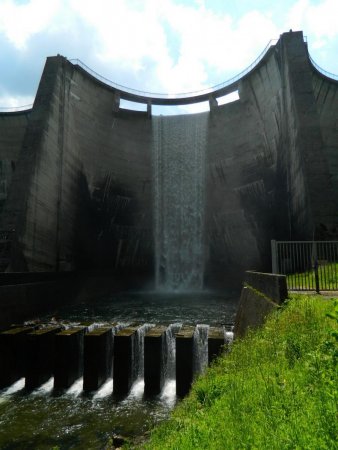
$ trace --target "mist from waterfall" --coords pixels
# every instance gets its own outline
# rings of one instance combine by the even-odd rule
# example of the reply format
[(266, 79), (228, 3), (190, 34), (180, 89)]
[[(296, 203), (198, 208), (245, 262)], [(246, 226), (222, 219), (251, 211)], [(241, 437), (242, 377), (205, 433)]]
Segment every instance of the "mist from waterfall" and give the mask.
[(204, 221), (205, 199), (205, 155), (208, 113), (201, 114), (174, 116), (158, 116), (152, 118), (154, 143), (153, 155), (154, 179), (155, 259), (156, 289), (160, 291), (177, 291), (182, 292), (203, 290), (204, 260)]

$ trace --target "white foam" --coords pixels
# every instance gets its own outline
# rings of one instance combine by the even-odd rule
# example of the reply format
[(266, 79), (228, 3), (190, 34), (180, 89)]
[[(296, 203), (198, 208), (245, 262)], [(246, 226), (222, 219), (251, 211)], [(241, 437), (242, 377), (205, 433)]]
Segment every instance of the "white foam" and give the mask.
[(93, 400), (97, 400), (102, 399), (111, 395), (113, 391), (113, 379), (111, 378), (109, 378), (101, 387), (95, 394), (93, 397)]
[(78, 379), (77, 379), (70, 388), (66, 391), (66, 395), (71, 395), (69, 396), (77, 397), (82, 393), (83, 389), (83, 377), (82, 377)]

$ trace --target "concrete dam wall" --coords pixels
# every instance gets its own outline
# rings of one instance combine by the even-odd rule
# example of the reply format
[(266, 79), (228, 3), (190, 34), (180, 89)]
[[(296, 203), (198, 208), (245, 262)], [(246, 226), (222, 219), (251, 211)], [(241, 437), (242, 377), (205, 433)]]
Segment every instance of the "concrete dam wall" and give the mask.
[[(142, 96), (107, 85), (77, 65), (60, 56), (47, 58), (34, 104), (29, 112), (0, 114), (0, 145), (1, 179), (7, 182), (0, 211), (1, 250), (1, 268), (8, 271), (66, 271), (78, 269), (111, 269), (132, 279), (136, 277), (165, 289), (199, 289), (203, 287), (222, 287), (246, 269), (270, 270), (270, 239), (337, 239), (338, 229), (337, 205), (338, 201), (338, 82), (324, 76), (312, 65), (301, 31), (282, 35), (252, 70), (231, 85), (196, 97), (169, 99)], [(151, 105), (192, 103), (206, 98), (210, 103), (210, 112), (188, 115), (151, 117)], [(120, 97), (147, 104), (147, 112), (138, 112), (119, 108)], [(217, 97), (238, 89), (240, 100), (221, 106), (217, 106)]]

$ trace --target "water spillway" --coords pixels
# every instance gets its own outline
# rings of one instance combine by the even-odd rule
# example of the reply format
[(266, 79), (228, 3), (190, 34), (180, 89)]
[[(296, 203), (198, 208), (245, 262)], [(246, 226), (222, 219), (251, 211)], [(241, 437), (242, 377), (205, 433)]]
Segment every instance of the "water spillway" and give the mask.
[(208, 112), (194, 116), (153, 117), (153, 139), (154, 196), (155, 274), (156, 289), (170, 291), (174, 290), (183, 291), (199, 290), (203, 288), (204, 262), (204, 223), (205, 201), (205, 155), (207, 132)]
[[(135, 326), (125, 326), (117, 332), (115, 326), (100, 326), (91, 331), (89, 327), (79, 326), (63, 329), (63, 325), (42, 324), (36, 331), (27, 326), (27, 332), (23, 334), (18, 353), (28, 350), (24, 372), (15, 371), (18, 364), (15, 358), (8, 362), (8, 349), (13, 349), (13, 344), (17, 344), (17, 333), (26, 327), (0, 332), (0, 361), (3, 368), (0, 388), (7, 387), (24, 376), (26, 389), (30, 390), (37, 389), (54, 376), (54, 390), (69, 389), (76, 381), (80, 391), (98, 390), (113, 375), (114, 393), (126, 396), (136, 381), (146, 381), (145, 392), (159, 395), (166, 382), (175, 378), (174, 372), (176, 367), (176, 393), (181, 396), (187, 393), (195, 375), (204, 371), (208, 363), (208, 340), (213, 341), (215, 336), (211, 333), (208, 337), (209, 326), (205, 325), (192, 326), (179, 324), (163, 325), (147, 324)], [(221, 351), (221, 346), (226, 343), (224, 331), (222, 341), (218, 346), (217, 354)], [(114, 369), (112, 374), (112, 364)]]

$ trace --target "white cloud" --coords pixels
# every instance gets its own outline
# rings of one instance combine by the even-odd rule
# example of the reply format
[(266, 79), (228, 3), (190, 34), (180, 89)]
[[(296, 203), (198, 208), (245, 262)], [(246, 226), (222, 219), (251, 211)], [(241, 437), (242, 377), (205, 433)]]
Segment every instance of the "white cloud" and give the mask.
[(338, 36), (338, 28), (337, 24), (338, 10), (338, 2), (335, 0), (325, 0), (321, 2), (315, 3), (309, 0), (298, 0), (291, 9), (288, 15), (288, 20), (291, 29), (304, 30), (305, 34), (310, 34), (315, 40), (313, 45), (321, 46), (327, 40)]
[(33, 96), (15, 96), (7, 94), (2, 94), (4, 95), (0, 95), (0, 112), (2, 111), (9, 110), (9, 111), (17, 108), (22, 109), (28, 109), (33, 104), (34, 98)]
[(21, 50), (25, 48), (27, 42), (31, 36), (44, 30), (48, 29), (51, 22), (60, 5), (60, 0), (49, 0), (48, 2), (44, 0), (32, 0), (28, 3), (22, 4), (17, 4), (12, 0), (3, 0), (0, 5), (0, 30), (6, 37), (16, 48)]
[[(315, 49), (325, 48), (329, 40), (338, 36), (336, 21), (338, 14), (338, 0), (297, 0), (285, 14), (285, 18), (273, 14), (274, 9), (263, 11), (248, 7), (244, 15), (236, 19), (230, 13), (230, 7), (224, 1), (224, 11), (217, 13), (210, 8), (210, 3), (202, 0), (187, 3), (177, 0), (94, 0), (33, 0), (19, 5), (13, 0), (0, 0), (0, 40), (5, 36), (19, 54), (25, 50), (34, 48), (44, 53), (63, 45), (62, 49), (56, 52), (72, 51), (71, 57), (80, 57), (96, 71), (104, 70), (103, 75), (121, 84), (126, 84), (126, 74), (131, 74), (132, 88), (148, 91), (177, 93), (199, 90), (224, 81), (245, 69), (259, 55), (271, 38), (277, 38), (279, 34), (291, 28), (304, 30), (305, 34), (311, 35), (311, 46)], [(64, 44), (68, 39), (69, 45)], [(48, 46), (53, 41), (53, 46)]]

